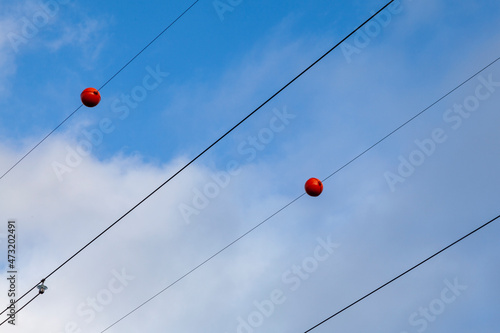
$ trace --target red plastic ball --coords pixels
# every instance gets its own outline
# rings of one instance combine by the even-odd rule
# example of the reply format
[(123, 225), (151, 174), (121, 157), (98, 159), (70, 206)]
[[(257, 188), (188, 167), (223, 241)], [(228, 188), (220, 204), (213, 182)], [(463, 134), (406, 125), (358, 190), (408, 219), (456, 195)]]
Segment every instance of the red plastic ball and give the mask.
[(96, 106), (100, 102), (101, 98), (100, 94), (98, 90), (94, 88), (86, 88), (81, 94), (81, 100), (84, 105), (88, 107), (92, 107)]
[(311, 178), (305, 182), (305, 190), (308, 195), (315, 197), (319, 196), (322, 192), (323, 188), (323, 184), (322, 183), (319, 179), (315, 178)]

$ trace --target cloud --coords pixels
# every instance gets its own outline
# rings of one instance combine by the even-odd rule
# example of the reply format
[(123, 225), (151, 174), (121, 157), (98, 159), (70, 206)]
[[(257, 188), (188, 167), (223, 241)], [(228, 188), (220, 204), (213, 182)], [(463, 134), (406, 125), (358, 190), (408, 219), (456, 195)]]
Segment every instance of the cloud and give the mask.
[(0, 20), (0, 25), (2, 33), (0, 37), (0, 47), (3, 51), (0, 60), (0, 66), (7, 68), (12, 67), (11, 71), (7, 71), (4, 75), (13, 75), (15, 70), (15, 56), (24, 56), (28, 52), (40, 52), (40, 50), (47, 49), (51, 52), (56, 52), (63, 47), (74, 47), (81, 51), (86, 59), (95, 60), (100, 54), (106, 42), (107, 38), (104, 31), (110, 21), (87, 17), (84, 11), (70, 11), (66, 10), (76, 6), (63, 1), (50, 1), (44, 2), (26, 1), (21, 4), (17, 3), (4, 5)]
[[(75, 321), (84, 329), (100, 328), (127, 311), (136, 300), (142, 300), (153, 294), (235, 238), (243, 227), (238, 221), (240, 215), (235, 208), (226, 209), (220, 220), (202, 226), (200, 220), (192, 226), (186, 225), (179, 215), (177, 208), (180, 199), (191, 194), (189, 189), (199, 185), (201, 179), (211, 176), (205, 168), (192, 167), (127, 217), (123, 221), (47, 281), (51, 294), (47, 293), (38, 299), (19, 319), (20, 328), (27, 331), (36, 327), (44, 331), (62, 330), (65, 321)], [(20, 289), (35, 283), (136, 203), (179, 168), (185, 161), (179, 160), (160, 167), (145, 164), (131, 158), (117, 157), (113, 160), (101, 162), (89, 157), (61, 183), (52, 173), (51, 162), (59, 158), (67, 143), (59, 138), (53, 138), (28, 162), (10, 175), (1, 186), (9, 191), (2, 203), (1, 211), (17, 219), (19, 230), (19, 246), (18, 250)], [(96, 297), (101, 289), (106, 289), (114, 271), (123, 269), (129, 274), (137, 277), (127, 288), (127, 292), (114, 295), (120, 301), (106, 306), (106, 310), (89, 323), (76, 312), (79, 305), (90, 297)], [(244, 279), (249, 287), (253, 276), (260, 276), (265, 270), (265, 264), (258, 271), (256, 266), (246, 267), (237, 265), (230, 270), (236, 280)], [(40, 304), (46, 309), (47, 301), (53, 306), (52, 311), (60, 311), (60, 320), (48, 320), (35, 324)], [(237, 251), (242, 262), (255, 260), (261, 255), (269, 255), (271, 249), (267, 246), (261, 251)], [(166, 303), (170, 304), (189, 303), (185, 293), (174, 292)], [(12, 161), (15, 157), (3, 149), (1, 161)], [(194, 286), (193, 293), (204, 290), (208, 284)], [(221, 196), (217, 201), (232, 202), (228, 196)], [(220, 281), (214, 280), (214, 288), (224, 288)], [(204, 295), (207, 300), (214, 296), (211, 292)], [(50, 301), (62, 298), (66, 299), (60, 303)], [(215, 225), (225, 225), (225, 232)], [(222, 261), (216, 267), (226, 266)], [(23, 322), (23, 317), (32, 319)], [(187, 316), (183, 311), (180, 318)]]
[(2, 15), (0, 18), (0, 31), (3, 31), (0, 35), (0, 95), (4, 97), (9, 95), (9, 91), (11, 86), (9, 83), (9, 78), (16, 73), (15, 54), (12, 49), (11, 43), (8, 37), (8, 32), (13, 31), (16, 25), (14, 21), (6, 15)]
[[(325, 192), (318, 198), (303, 197), (248, 236), (113, 328), (124, 332), (149, 331), (191, 331), (236, 332), (242, 320), (255, 323), (255, 332), (301, 332), (342, 308), (492, 217), (498, 196), (498, 115), (496, 94), (467, 118), (458, 132), (447, 128), (450, 138), (392, 193), (383, 176), (384, 171), (398, 169), (398, 155), (407, 156), (416, 148), (413, 140), (425, 138), (433, 128), (446, 126), (441, 114), (474, 92), (475, 83), (468, 85), (434, 109), (432, 114), (416, 122), (325, 182)], [(431, 68), (416, 68), (381, 36), (380, 47), (365, 48), (358, 61), (347, 68), (341, 53), (327, 60), (284, 93), (278, 101), (210, 153), (210, 158), (198, 160), (48, 280), (49, 290), (20, 313), (18, 332), (100, 331), (301, 194), (305, 178), (328, 175), (424, 106), (434, 101), (410, 75)], [(78, 147), (73, 128), (50, 139), (0, 183), (0, 222), (15, 216), (19, 224), (19, 285), (22, 290), (32, 285), (132, 207), (187, 162), (192, 155), (190, 149), (163, 163), (147, 163), (140, 154), (131, 156), (117, 154), (101, 160), (89, 154), (60, 181), (54, 171), (53, 162), (66, 160), (69, 148)], [(480, 304), (481, 312), (497, 307), (493, 296), (499, 293), (494, 282), (499, 270), (490, 265), (498, 251), (497, 224), (475, 235), (327, 323), (317, 332), (358, 331), (415, 332), (408, 317), (440, 297), (446, 282), (456, 278), (469, 289), (428, 327), (438, 330), (444, 325), (469, 327), (471, 316), (463, 315)], [(250, 91), (258, 90), (274, 72), (288, 73), (313, 57), (307, 41), (286, 42), (267, 52), (276, 39), (264, 42), (267, 56), (259, 57), (257, 51), (222, 74), (235, 98), (228, 103), (223, 84), (199, 86), (187, 110), (209, 97), (209, 111), (224, 105), (248, 107), (248, 103), (268, 94), (268, 86), (255, 98)], [(298, 116), (250, 161), (236, 147), (269, 126), (274, 107), (284, 108)], [(196, 194), (218, 185), (219, 189), (188, 225), (179, 211), (180, 204), (192, 205)], [(326, 260), (314, 262), (319, 237), (341, 244)], [(458, 66), (435, 75), (450, 77), (445, 84), (428, 78), (429, 91), (442, 85), (457, 84), (455, 78), (469, 72)], [(5, 144), (0, 149), (0, 169), (5, 169), (21, 155)], [(232, 159), (240, 166), (227, 184), (218, 177)], [(280, 289), (287, 300), (275, 304), (272, 314), (267, 317), (272, 291)], [(282, 58), (290, 58), (297, 52), (304, 58), (274, 67)], [(299, 281), (300, 287), (293, 290), (291, 281)], [(217, 114), (222, 119), (232, 108)], [(121, 282), (116, 274), (130, 277)], [(3, 278), (0, 291), (6, 288)]]
[(73, 20), (64, 19), (57, 28), (57, 36), (43, 42), (45, 47), (49, 48), (51, 52), (56, 52), (65, 47), (73, 47), (81, 50), (83, 58), (87, 61), (81, 63), (84, 63), (90, 61), (95, 61), (99, 56), (108, 39), (105, 32), (108, 24), (101, 20), (85, 17), (76, 24), (71, 21)]

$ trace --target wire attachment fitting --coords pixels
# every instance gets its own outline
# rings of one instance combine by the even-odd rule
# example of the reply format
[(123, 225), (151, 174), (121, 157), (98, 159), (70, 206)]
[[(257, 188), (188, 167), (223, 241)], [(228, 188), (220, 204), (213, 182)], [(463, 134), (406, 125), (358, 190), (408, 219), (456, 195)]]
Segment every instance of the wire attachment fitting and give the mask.
[(37, 286), (37, 287), (39, 290), (39, 294), (43, 294), (48, 288), (48, 287), (44, 285), (44, 280), (42, 280), (40, 285)]

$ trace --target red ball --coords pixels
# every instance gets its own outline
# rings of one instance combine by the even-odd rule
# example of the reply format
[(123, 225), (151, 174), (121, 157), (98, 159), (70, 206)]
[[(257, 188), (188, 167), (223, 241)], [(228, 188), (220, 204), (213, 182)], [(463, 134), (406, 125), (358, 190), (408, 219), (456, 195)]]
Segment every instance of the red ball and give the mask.
[(311, 178), (305, 182), (305, 190), (307, 194), (314, 197), (319, 196), (322, 192), (323, 188), (323, 184), (322, 183), (319, 179), (315, 178)]
[(88, 107), (92, 107), (96, 106), (100, 102), (101, 98), (100, 94), (98, 90), (94, 88), (86, 88), (81, 94), (81, 100), (84, 105)]

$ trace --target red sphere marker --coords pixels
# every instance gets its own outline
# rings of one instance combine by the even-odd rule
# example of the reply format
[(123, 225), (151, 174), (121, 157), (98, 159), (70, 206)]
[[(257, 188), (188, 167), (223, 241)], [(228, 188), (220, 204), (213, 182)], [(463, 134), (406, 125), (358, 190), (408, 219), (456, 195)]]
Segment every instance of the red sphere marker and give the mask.
[(96, 106), (100, 102), (101, 98), (100, 94), (98, 90), (94, 88), (86, 88), (81, 94), (81, 100), (84, 105), (88, 107), (92, 107)]
[(323, 184), (322, 183), (319, 179), (315, 178), (310, 178), (305, 184), (305, 190), (307, 194), (314, 197), (319, 196), (322, 192), (323, 188)]

